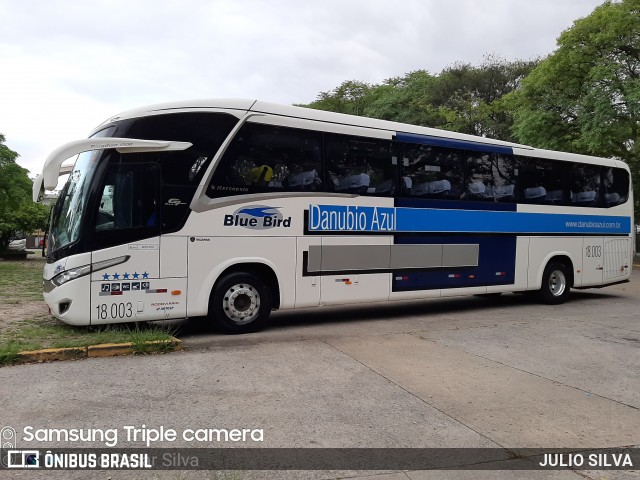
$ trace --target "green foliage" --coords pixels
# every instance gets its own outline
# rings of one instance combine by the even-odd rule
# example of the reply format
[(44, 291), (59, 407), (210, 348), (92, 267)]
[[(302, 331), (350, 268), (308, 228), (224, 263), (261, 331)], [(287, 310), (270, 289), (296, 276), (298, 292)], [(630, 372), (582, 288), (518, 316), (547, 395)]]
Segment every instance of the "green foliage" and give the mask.
[(332, 91), (320, 93), (315, 101), (306, 106), (312, 108), (444, 129), (501, 139), (510, 140), (513, 120), (503, 100), (504, 95), (518, 88), (522, 79), (537, 63), (536, 61), (520, 61), (508, 62), (495, 56), (486, 56), (482, 64), (475, 67), (468, 64), (456, 64), (435, 75), (423, 70), (411, 72), (402, 77), (390, 78), (378, 86), (356, 81), (346, 81)]
[(19, 154), (10, 149), (4, 144), (6, 138), (0, 133), (0, 250), (6, 249), (9, 243), (19, 232), (28, 233), (45, 227), (48, 217), (48, 208), (42, 205), (33, 203), (31, 199), (32, 181), (28, 178), (27, 171), (15, 162)]
[(522, 88), (505, 99), (515, 112), (514, 136), (520, 141), (538, 147), (606, 157), (616, 156), (630, 164), (636, 187), (636, 203), (640, 198), (637, 187), (640, 177), (638, 125), (640, 120), (640, 0), (623, 0), (615, 3), (608, 1), (598, 7), (588, 17), (578, 20), (559, 37), (557, 50), (539, 65), (522, 83)]
[(330, 92), (320, 92), (313, 108), (341, 113), (357, 115), (362, 115), (362, 111), (366, 101), (366, 97), (370, 94), (372, 87), (367, 83), (356, 81), (345, 81), (338, 87)]
[(482, 136), (512, 141), (511, 132), (513, 118), (503, 99), (505, 95), (519, 88), (521, 81), (537, 63), (536, 61), (518, 61), (508, 62), (494, 56), (487, 56), (479, 67), (462, 64), (455, 65), (443, 71), (439, 78), (444, 88), (441, 97), (443, 104), (442, 110), (446, 115), (447, 123), (441, 128)]

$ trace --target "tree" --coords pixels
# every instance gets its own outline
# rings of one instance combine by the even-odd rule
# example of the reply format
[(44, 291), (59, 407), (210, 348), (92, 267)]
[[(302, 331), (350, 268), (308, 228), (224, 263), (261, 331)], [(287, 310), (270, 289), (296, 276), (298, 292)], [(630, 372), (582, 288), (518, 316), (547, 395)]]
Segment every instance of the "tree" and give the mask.
[(437, 76), (423, 70), (412, 71), (403, 77), (396, 77), (386, 80), (381, 85), (371, 85), (356, 81), (346, 81), (332, 91), (320, 93), (315, 101), (306, 107), (371, 117), (423, 126), (439, 128), (511, 141), (512, 117), (503, 101), (504, 95), (518, 88), (522, 79), (536, 65), (538, 61), (519, 61), (509, 62), (496, 56), (487, 55), (479, 67), (458, 63), (444, 70)]
[(439, 110), (435, 96), (439, 85), (438, 77), (430, 74), (425, 69), (407, 73), (404, 77), (388, 79), (381, 85), (374, 88), (368, 98), (369, 101), (364, 111), (366, 116), (416, 125), (434, 127), (443, 123), (445, 119)]
[(522, 81), (537, 64), (537, 60), (526, 61), (518, 60), (510, 62), (495, 55), (486, 55), (481, 65), (474, 67), (468, 64), (456, 64), (444, 70), (440, 76), (441, 90), (441, 110), (447, 121), (440, 128), (481, 136), (505, 140), (513, 140), (512, 133), (513, 117), (504, 101), (506, 95), (518, 89)]
[(309, 106), (316, 109), (356, 115), (362, 115), (362, 111), (363, 107), (366, 102), (365, 98), (370, 92), (372, 87), (366, 83), (358, 81), (344, 81), (341, 85), (329, 92), (321, 92), (316, 100)]
[(619, 2), (608, 1), (594, 10), (588, 17), (578, 20), (558, 38), (556, 51), (542, 62), (522, 83), (522, 88), (507, 99), (515, 112), (514, 135), (519, 141), (538, 147), (606, 157), (614, 156), (628, 162), (634, 179), (636, 203), (640, 198), (638, 184), (640, 180), (639, 142), (640, 102), (640, 0), (623, 0)]
[(33, 203), (31, 199), (32, 183), (27, 175), (28, 171), (16, 164), (17, 153), (6, 146), (4, 136), (0, 133), (0, 250), (6, 249), (9, 243), (19, 232), (28, 233), (38, 229), (44, 229), (48, 216), (48, 208), (42, 205)]

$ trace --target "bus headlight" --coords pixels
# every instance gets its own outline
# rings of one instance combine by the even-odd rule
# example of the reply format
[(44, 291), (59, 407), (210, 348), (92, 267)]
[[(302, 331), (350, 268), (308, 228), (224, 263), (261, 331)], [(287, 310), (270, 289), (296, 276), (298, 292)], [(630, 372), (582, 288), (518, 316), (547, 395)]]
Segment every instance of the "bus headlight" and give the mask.
[(123, 263), (129, 260), (130, 256), (128, 255), (123, 256), (98, 262), (88, 265), (73, 268), (62, 272), (49, 280), (44, 280), (43, 285), (44, 292), (48, 293), (58, 286), (60, 286), (74, 279), (84, 276), (93, 272)]
[(79, 267), (74, 268), (62, 272), (53, 278), (52, 277), (51, 281), (55, 286), (59, 286), (71, 280), (81, 277), (90, 273), (91, 271), (91, 265), (86, 265)]

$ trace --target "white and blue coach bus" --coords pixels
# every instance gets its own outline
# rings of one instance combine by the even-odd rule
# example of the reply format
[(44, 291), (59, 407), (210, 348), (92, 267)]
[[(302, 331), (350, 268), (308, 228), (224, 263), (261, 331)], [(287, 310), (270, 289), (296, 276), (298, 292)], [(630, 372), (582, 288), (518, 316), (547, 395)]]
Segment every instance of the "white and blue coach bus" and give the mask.
[[(249, 100), (211, 100), (158, 105), (126, 112), (104, 122), (86, 139), (65, 144), (50, 155), (34, 185), (34, 198), (56, 187), (61, 171), (72, 171), (52, 211), (44, 274), (44, 297), (55, 317), (70, 324), (87, 325), (207, 316), (225, 333), (251, 332), (263, 326), (275, 309), (535, 290), (544, 304), (564, 303), (572, 288), (598, 287), (628, 281), (631, 274), (633, 202), (629, 168), (621, 161), (535, 149), (527, 146), (415, 126)], [(62, 162), (76, 155), (71, 169)]]

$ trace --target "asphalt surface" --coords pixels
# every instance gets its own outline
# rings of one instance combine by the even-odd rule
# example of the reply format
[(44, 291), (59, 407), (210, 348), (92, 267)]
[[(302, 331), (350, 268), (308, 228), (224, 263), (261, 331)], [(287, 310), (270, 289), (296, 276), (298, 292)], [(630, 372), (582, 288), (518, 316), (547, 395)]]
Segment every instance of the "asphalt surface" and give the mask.
[[(573, 292), (570, 301), (560, 306), (541, 306), (528, 296), (512, 294), (493, 299), (464, 297), (405, 303), (277, 312), (269, 329), (245, 336), (223, 336), (210, 331), (203, 318), (184, 323), (181, 336), (190, 351), (165, 355), (95, 359), (0, 368), (0, 426), (9, 425), (17, 429), (21, 447), (105, 446), (100, 441), (75, 443), (25, 442), (21, 437), (24, 427), (45, 428), (119, 429), (118, 447), (142, 447), (144, 442), (126, 440), (124, 426), (176, 429), (241, 428), (263, 431), (263, 441), (215, 443), (178, 441), (151, 444), (157, 447), (375, 447), (518, 448), (522, 447), (581, 448), (640, 446), (640, 271), (635, 270), (631, 283), (601, 289)], [(76, 472), (0, 471), (7, 478), (150, 478), (154, 479), (363, 478), (382, 480), (449, 478), (623, 479), (640, 478), (640, 471), (564, 471), (344, 471), (232, 472), (164, 471), (142, 472), (94, 471)]]

